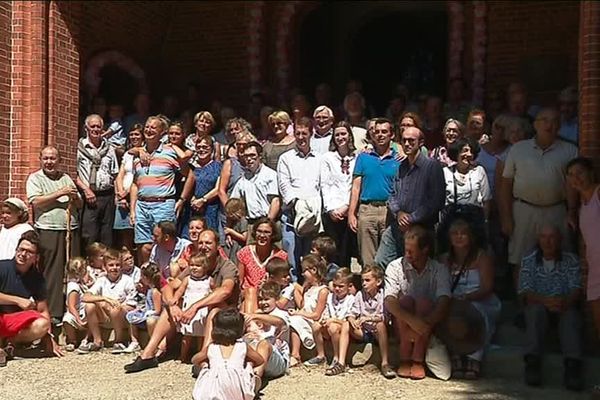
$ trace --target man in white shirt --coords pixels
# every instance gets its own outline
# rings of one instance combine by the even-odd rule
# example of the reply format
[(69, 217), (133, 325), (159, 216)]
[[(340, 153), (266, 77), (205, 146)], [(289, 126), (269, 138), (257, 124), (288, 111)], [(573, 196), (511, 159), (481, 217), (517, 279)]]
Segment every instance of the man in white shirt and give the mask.
[[(320, 157), (311, 148), (311, 139), (313, 128), (312, 120), (303, 116), (295, 123), (294, 134), (296, 141), (296, 148), (283, 153), (278, 162), (277, 171), (279, 191), (281, 196), (283, 212), (282, 224), (283, 247), (288, 253), (288, 259), (291, 265), (292, 280), (301, 280), (300, 257), (309, 252), (313, 233), (318, 233), (320, 222)], [(301, 236), (294, 226), (296, 215), (296, 205), (299, 199), (302, 203), (311, 201), (318, 199), (318, 209), (313, 209), (315, 227), (303, 229), (305, 235)]]
[(313, 117), (315, 123), (314, 130), (314, 134), (311, 140), (311, 149), (317, 154), (322, 155), (328, 153), (333, 133), (334, 114), (332, 110), (328, 107), (324, 105), (321, 105), (314, 110)]
[(260, 218), (266, 216), (273, 221), (277, 218), (280, 208), (280, 203), (277, 176), (276, 172), (262, 163), (261, 159), (262, 147), (258, 142), (250, 142), (245, 148), (242, 156), (245, 162), (245, 170), (243, 175), (236, 183), (230, 195), (231, 198), (241, 198), (245, 200), (246, 206), (248, 224), (251, 225)]

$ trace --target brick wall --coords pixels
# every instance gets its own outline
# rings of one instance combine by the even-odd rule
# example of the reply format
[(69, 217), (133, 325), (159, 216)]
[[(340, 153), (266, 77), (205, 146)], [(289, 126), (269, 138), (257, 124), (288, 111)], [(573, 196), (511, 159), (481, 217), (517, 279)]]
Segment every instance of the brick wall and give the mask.
[(10, 128), (11, 124), (10, 119), (10, 102), (11, 84), (10, 80), (11, 52), (11, 28), (12, 6), (11, 1), (0, 1), (0, 197), (4, 198), (8, 195), (8, 191), (10, 176)]
[[(508, 83), (517, 79), (522, 79), (530, 86), (532, 98), (537, 101), (546, 102), (554, 101), (556, 94), (561, 88), (552, 86), (557, 80), (563, 80), (565, 84), (576, 85), (577, 79), (578, 47), (574, 44), (578, 43), (579, 2), (560, 1), (548, 2), (522, 1), (524, 2), (493, 1), (488, 3), (488, 40), (486, 81), (488, 90), (505, 89)], [(547, 78), (547, 90), (532, 87), (531, 76), (528, 83), (523, 68), (526, 61), (538, 58), (535, 80), (544, 83), (544, 77)]]

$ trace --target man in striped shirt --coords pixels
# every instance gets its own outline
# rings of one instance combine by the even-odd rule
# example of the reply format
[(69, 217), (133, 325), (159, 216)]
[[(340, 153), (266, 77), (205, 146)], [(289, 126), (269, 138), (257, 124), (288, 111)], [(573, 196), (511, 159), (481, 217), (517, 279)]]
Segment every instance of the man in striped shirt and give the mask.
[(175, 177), (180, 168), (178, 155), (171, 145), (161, 143), (161, 137), (167, 129), (167, 122), (155, 115), (147, 119), (144, 131), (145, 143), (145, 151), (141, 152), (139, 157), (134, 160), (134, 182), (131, 189), (131, 222), (134, 227), (134, 237), (136, 245), (140, 245), (140, 263), (148, 260), (152, 246), (152, 231), (154, 226), (163, 221), (176, 222), (175, 207), (176, 200)]

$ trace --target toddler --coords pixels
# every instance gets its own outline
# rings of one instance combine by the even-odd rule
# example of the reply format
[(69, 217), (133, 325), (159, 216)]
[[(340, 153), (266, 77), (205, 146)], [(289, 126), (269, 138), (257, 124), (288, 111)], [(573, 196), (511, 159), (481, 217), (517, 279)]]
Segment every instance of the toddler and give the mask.
[(140, 285), (145, 291), (144, 302), (143, 306), (139, 306), (134, 310), (127, 312), (126, 319), (130, 325), (131, 342), (123, 352), (126, 353), (132, 353), (141, 350), (139, 343), (140, 341), (140, 329), (145, 325), (151, 337), (162, 309), (162, 299), (160, 291), (162, 274), (157, 264), (149, 262), (142, 266), (140, 280)]
[(315, 344), (312, 329), (312, 324), (321, 319), (324, 310), (326, 306), (327, 298), (329, 291), (324, 282), (326, 267), (322, 259), (314, 255), (307, 255), (302, 259), (301, 263), (303, 274), (305, 280), (303, 286), (296, 287), (294, 293), (295, 301), (300, 310), (289, 310), (290, 318), (290, 326), (292, 327), (291, 338), (291, 352), (290, 367), (297, 365), (301, 360), (300, 355), (300, 349), (301, 345), (310, 350), (314, 348)]
[(200, 372), (194, 387), (193, 394), (193, 400), (232, 399), (251, 400), (255, 398), (255, 391), (257, 387), (253, 367), (260, 367), (264, 362), (262, 356), (241, 340), (244, 330), (244, 318), (237, 309), (228, 308), (219, 311), (215, 316), (213, 324), (211, 344), (193, 357), (192, 363), (199, 366), (209, 363)]
[(287, 261), (279, 258), (272, 258), (266, 265), (266, 270), (270, 281), (277, 283), (281, 289), (279, 297), (276, 304), (278, 308), (284, 310), (295, 309), (296, 305), (294, 297), (294, 294), (296, 287), (301, 288), (299, 284), (291, 282), (290, 271), (290, 266)]
[(87, 274), (86, 263), (84, 259), (80, 257), (75, 257), (69, 261), (67, 269), (66, 306), (66, 311), (63, 317), (63, 326), (66, 338), (66, 351), (71, 352), (75, 350), (77, 342), (77, 331), (87, 331), (87, 324), (85, 310), (85, 305), (82, 301), (83, 292), (86, 289), (84, 283)]
[(335, 259), (337, 250), (335, 242), (330, 236), (318, 236), (311, 242), (311, 253), (323, 259), (327, 266), (327, 270), (325, 278), (325, 282), (329, 285), (329, 289), (332, 289), (331, 283), (339, 267), (334, 261)]
[(108, 249), (105, 245), (99, 242), (95, 242), (90, 244), (86, 247), (87, 267), (87, 275), (84, 283), (87, 288), (92, 287), (95, 282), (101, 277), (106, 275), (103, 259), (104, 255)]
[(226, 217), (226, 221), (224, 229), (225, 240), (224, 249), (230, 260), (237, 264), (237, 252), (247, 243), (247, 236), (248, 224), (246, 218), (246, 208), (245, 203), (242, 199), (232, 198), (226, 202), (224, 210)]
[(208, 314), (208, 307), (204, 307), (194, 312), (193, 306), (197, 302), (211, 293), (214, 283), (212, 279), (208, 274), (209, 260), (205, 255), (197, 254), (190, 258), (189, 263), (190, 275), (183, 278), (180, 285), (174, 295), (174, 300), (183, 299), (181, 308), (184, 314), (193, 312), (194, 314), (187, 323), (180, 322), (177, 330), (183, 334), (180, 356), (181, 362), (188, 362), (193, 337), (197, 337), (197, 345), (198, 349), (202, 348), (202, 342), (205, 335), (204, 328)]

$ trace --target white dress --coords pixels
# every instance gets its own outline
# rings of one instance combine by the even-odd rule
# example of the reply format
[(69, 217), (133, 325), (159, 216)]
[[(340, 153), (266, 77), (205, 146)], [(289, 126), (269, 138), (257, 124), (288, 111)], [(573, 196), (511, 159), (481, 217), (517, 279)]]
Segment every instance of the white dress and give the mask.
[(19, 223), (10, 228), (7, 228), (3, 226), (0, 227), (0, 260), (11, 259), (15, 257), (16, 248), (21, 237), (25, 232), (32, 231), (33, 227), (27, 223)]
[[(183, 298), (182, 310), (185, 311), (192, 305), (208, 295), (211, 291), (210, 283), (211, 281), (209, 275), (201, 279), (195, 279), (191, 276), (189, 276), (188, 283)], [(199, 310), (191, 321), (187, 324), (181, 323), (178, 330), (184, 335), (193, 336), (204, 336), (204, 327), (208, 311), (208, 307), (204, 307)]]
[[(292, 315), (290, 318), (290, 325), (298, 334), (304, 347), (310, 350), (314, 348), (315, 344), (312, 331), (312, 324), (314, 321), (299, 315)], [(314, 286), (310, 288), (305, 292), (303, 297), (304, 303), (302, 310), (303, 311), (311, 313), (315, 310), (317, 305), (319, 292), (327, 286), (322, 285), (320, 286)]]
[(250, 400), (254, 399), (255, 380), (252, 365), (245, 362), (247, 350), (247, 346), (242, 340), (235, 343), (229, 358), (225, 359), (222, 354), (220, 345), (210, 344), (208, 348), (208, 354), (209, 367), (201, 370), (194, 387), (193, 394), (193, 400)]

